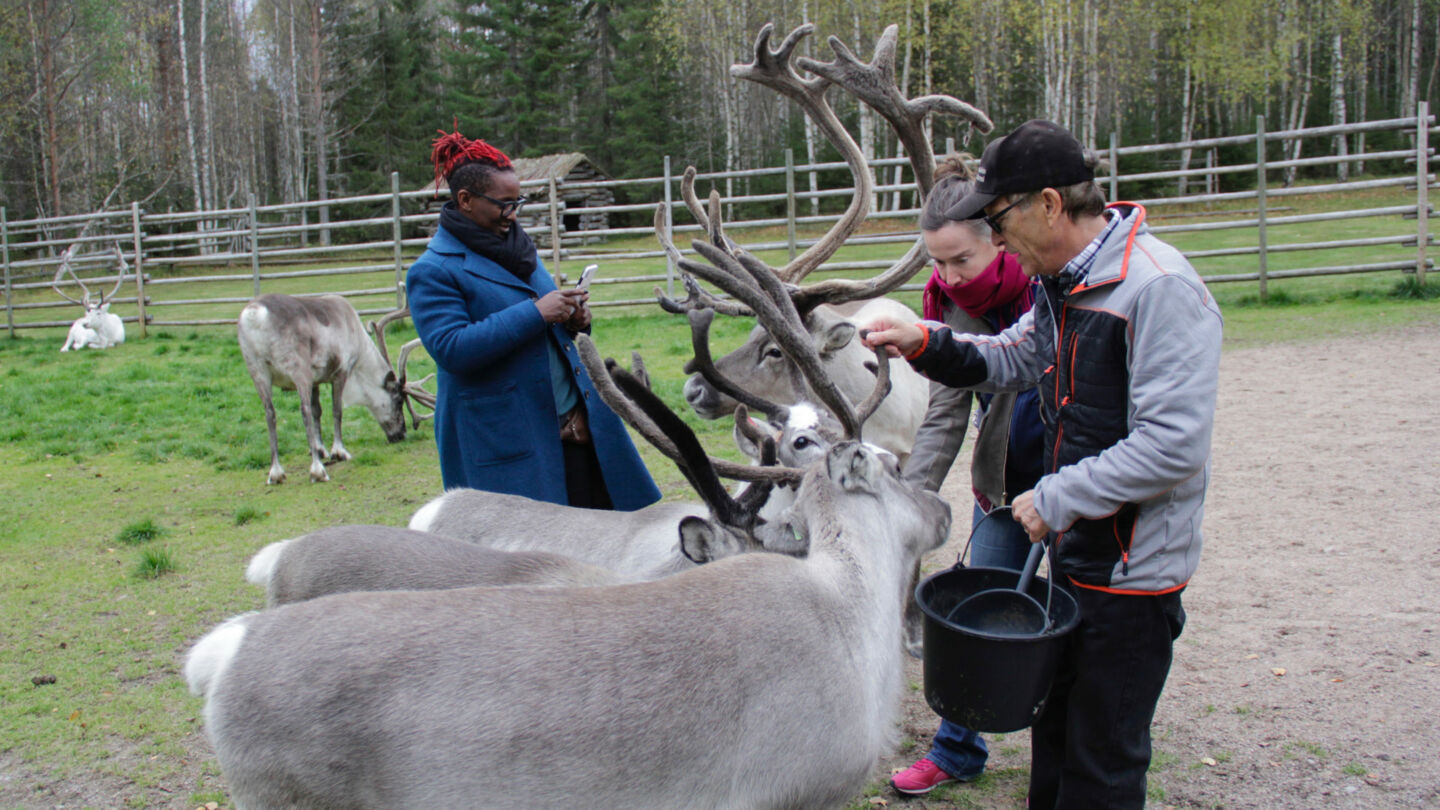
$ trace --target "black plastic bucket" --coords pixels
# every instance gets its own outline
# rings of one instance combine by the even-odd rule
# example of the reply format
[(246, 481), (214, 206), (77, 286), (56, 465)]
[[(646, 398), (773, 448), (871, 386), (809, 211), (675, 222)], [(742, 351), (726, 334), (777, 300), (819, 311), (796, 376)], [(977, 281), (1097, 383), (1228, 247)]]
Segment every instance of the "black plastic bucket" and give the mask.
[(1080, 620), (1077, 602), (1068, 592), (1036, 576), (1025, 591), (1047, 608), (1048, 626), (1044, 632), (1031, 636), (993, 635), (956, 625), (946, 619), (962, 600), (981, 591), (994, 588), (1015, 589), (1021, 573), (1010, 569), (960, 566), (924, 578), (915, 590), (915, 599), (924, 614), (924, 692), (928, 704), (939, 716), (976, 731), (996, 733), (1016, 731), (1031, 726), (1045, 703), (1067, 636)]

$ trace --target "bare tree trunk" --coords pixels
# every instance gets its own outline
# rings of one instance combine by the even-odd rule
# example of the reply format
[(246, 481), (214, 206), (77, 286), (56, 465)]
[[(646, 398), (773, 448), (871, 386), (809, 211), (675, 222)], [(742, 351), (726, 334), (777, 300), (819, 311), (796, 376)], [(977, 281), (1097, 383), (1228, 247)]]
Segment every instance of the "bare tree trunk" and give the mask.
[(54, 52), (59, 45), (50, 25), (53, 9), (49, 0), (41, 0), (39, 20), (35, 16), (33, 7), (27, 6), (34, 42), (39, 51), (36, 59), (39, 68), (36, 79), (37, 89), (41, 98), (45, 148), (41, 151), (51, 217), (62, 214), (58, 164), (60, 158), (58, 120), (59, 95), (62, 91), (57, 86), (56, 65)]
[(1070, 0), (1041, 0), (1042, 43), (1044, 51), (1044, 100), (1046, 117), (1063, 127), (1073, 131), (1073, 92), (1072, 70), (1074, 58), (1070, 25)]
[(190, 82), (188, 64), (188, 48), (186, 40), (184, 18), (184, 0), (176, 0), (178, 39), (181, 60), (182, 92), (182, 102), (184, 113), (187, 143), (187, 152), (190, 169), (192, 192), (197, 210), (205, 210), (205, 202), (202, 190), (196, 145), (195, 129), (192, 112)]
[[(804, 132), (807, 164), (814, 165), (817, 161), (817, 132), (815, 124), (809, 115), (804, 115)], [(818, 216), (820, 212), (820, 202), (818, 196), (812, 196), (818, 192), (818, 174), (813, 170), (808, 173), (808, 186), (811, 193), (810, 206), (812, 216)], [(802, 6), (802, 23), (806, 24), (810, 23), (809, 14), (809, 0), (805, 0)], [(804, 43), (807, 56), (814, 57), (811, 45), (813, 37), (807, 37)]]
[[(906, 0), (904, 12), (905, 20), (905, 33), (906, 41), (900, 83), (902, 93), (909, 97), (910, 76), (913, 50), (913, 15), (912, 0)], [(890, 210), (899, 211), (902, 206), (902, 193), (898, 189), (892, 193)], [(892, 185), (899, 186), (903, 180), (903, 164), (897, 164), (894, 168)], [(895, 158), (904, 158), (903, 146), (897, 137), (895, 152)]]
[[(1367, 117), (1368, 100), (1369, 56), (1369, 45), (1362, 38), (1357, 76), (1357, 121), (1364, 122)], [(1363, 156), (1365, 152), (1365, 132), (1357, 132), (1355, 152), (1357, 159), (1354, 163), (1355, 174), (1363, 174), (1365, 170)]]
[[(292, 201), (298, 201), (308, 196), (308, 170), (305, 158), (304, 141), (304, 129), (300, 106), (299, 83), (299, 56), (295, 28), (295, 9), (292, 1), (290, 5), (289, 31), (290, 69), (290, 114), (289, 129), (291, 133), (291, 148), (289, 169), (293, 175), (291, 179), (293, 196)], [(302, 233), (302, 243), (308, 238)]]
[[(322, 20), (320, 0), (313, 0), (310, 5), (310, 43), (312, 108), (315, 151), (315, 163), (317, 171), (317, 201), (328, 200), (329, 182), (327, 113), (324, 97), (324, 64), (321, 35)], [(328, 206), (318, 208), (320, 224), (326, 225), (330, 222)], [(320, 228), (320, 240), (322, 245), (330, 245), (330, 233), (328, 228)]]
[(1408, 116), (1416, 111), (1418, 102), (1422, 22), (1422, 0), (1413, 0), (1410, 26), (1407, 58), (1405, 64), (1405, 71), (1402, 77), (1402, 88), (1401, 115)]
[(1083, 80), (1081, 122), (1081, 142), (1093, 150), (1097, 145), (1097, 125), (1101, 68), (1098, 45), (1099, 11), (1097, 0), (1085, 0), (1084, 9), (1083, 31), (1085, 56)]
[[(1182, 112), (1180, 139), (1182, 142), (1191, 141), (1194, 127), (1197, 91), (1192, 80), (1192, 68), (1187, 60), (1182, 71)], [(1192, 155), (1192, 148), (1186, 147), (1181, 150), (1180, 171), (1188, 170)], [(1178, 195), (1183, 196), (1187, 193), (1188, 178), (1182, 175), (1178, 180)]]
[[(1346, 87), (1343, 53), (1342, 34), (1337, 28), (1332, 37), (1332, 73), (1331, 77), (1332, 115), (1332, 125), (1346, 125), (1346, 101), (1345, 97)], [(1338, 156), (1343, 158), (1348, 156), (1348, 143), (1344, 132), (1335, 135), (1335, 149)], [(1349, 163), (1343, 161), (1337, 164), (1337, 178), (1341, 183), (1349, 180)]]
[[(1292, 64), (1298, 86), (1291, 99), (1290, 113), (1286, 125), (1286, 129), (1294, 130), (1302, 128), (1305, 124), (1306, 114), (1312, 90), (1313, 40), (1307, 37), (1302, 41), (1297, 41), (1292, 54)], [(1289, 139), (1285, 146), (1288, 159), (1295, 160), (1300, 157), (1304, 139), (1297, 137)], [(1295, 167), (1286, 167), (1284, 178), (1284, 187), (1292, 187), (1295, 181), (1297, 172)]]
[[(867, 165), (872, 164), (876, 154), (876, 128), (875, 115), (869, 107), (857, 100), (856, 104), (859, 124), (859, 144)], [(862, 44), (860, 6), (857, 4), (852, 6), (853, 36), (852, 47), (856, 54), (862, 54), (866, 52)], [(872, 191), (870, 203), (871, 210), (878, 208), (878, 194)], [(883, 180), (883, 173), (877, 180)], [(868, 167), (866, 171), (874, 171)]]
[(201, 121), (200, 144), (202, 151), (201, 182), (207, 210), (216, 210), (216, 181), (214, 165), (213, 132), (209, 85), (207, 76), (208, 46), (208, 0), (200, 0), (200, 28), (198, 34), (199, 47), (198, 58), (198, 71), (201, 111)]

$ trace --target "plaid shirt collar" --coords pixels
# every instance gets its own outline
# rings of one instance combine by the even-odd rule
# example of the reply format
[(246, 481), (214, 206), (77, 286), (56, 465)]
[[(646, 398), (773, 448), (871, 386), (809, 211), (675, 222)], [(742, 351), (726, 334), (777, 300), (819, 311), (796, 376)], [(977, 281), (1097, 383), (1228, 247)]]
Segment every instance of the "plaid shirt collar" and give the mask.
[(1085, 283), (1101, 247), (1123, 218), (1116, 212), (1107, 210), (1108, 222), (1100, 234), (1064, 266), (1058, 276), (1064, 290)]

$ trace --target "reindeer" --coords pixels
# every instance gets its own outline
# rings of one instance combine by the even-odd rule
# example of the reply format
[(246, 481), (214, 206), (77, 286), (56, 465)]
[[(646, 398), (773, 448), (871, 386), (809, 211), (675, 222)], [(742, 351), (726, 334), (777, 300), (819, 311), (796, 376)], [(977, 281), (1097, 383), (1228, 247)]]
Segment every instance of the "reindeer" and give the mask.
[[(103, 349), (125, 342), (125, 332), (122, 318), (109, 312), (111, 300), (123, 284), (129, 268), (117, 243), (113, 249), (118, 267), (115, 287), (107, 294), (103, 294), (96, 298), (73, 270), (72, 263), (80, 243), (76, 242), (63, 251), (60, 258), (60, 265), (52, 281), (52, 289), (63, 298), (84, 307), (85, 313), (71, 325), (61, 352), (88, 347)], [(76, 299), (65, 293), (61, 286), (63, 275), (68, 275), (83, 292), (82, 299)]]
[[(405, 411), (408, 407), (416, 429), (424, 418), (415, 414), (410, 400), (434, 408), (434, 396), (423, 389), (424, 380), (411, 384), (406, 382), (405, 369), (410, 351), (420, 342), (416, 339), (402, 347), (398, 378), (385, 349), (383, 329), (391, 321), (408, 315), (408, 308), (392, 312), (371, 325), (374, 343), (366, 334), (356, 311), (346, 300), (333, 294), (309, 299), (269, 293), (248, 303), (238, 318), (238, 341), (249, 373), (265, 409), (272, 461), (266, 484), (280, 484), (287, 477), (279, 459), (272, 386), (297, 391), (311, 455), (310, 477), (313, 482), (329, 481), (324, 462), (351, 459), (340, 438), (344, 405), (362, 403), (372, 412), (390, 442), (398, 442), (406, 436)], [(328, 455), (323, 446), (320, 424), (319, 384), (332, 385), (333, 443)]]
[[(794, 299), (796, 325), (804, 328), (820, 355), (827, 376), (849, 397), (861, 397), (873, 380), (874, 365), (868, 352), (854, 339), (858, 325), (877, 315), (906, 322), (919, 319), (900, 303), (879, 298), (907, 281), (929, 258), (919, 239), (903, 258), (868, 282), (832, 279), (803, 288), (796, 286), (811, 272), (830, 258), (868, 215), (874, 180), (863, 155), (824, 97), (830, 86), (839, 85), (888, 120), (908, 155), (922, 198), (933, 187), (934, 157), (923, 123), (932, 111), (957, 116), (984, 133), (993, 129), (989, 118), (972, 106), (949, 96), (933, 95), (907, 100), (895, 84), (895, 54), (898, 28), (890, 25), (877, 42), (872, 62), (862, 63), (836, 37), (829, 40), (837, 58), (827, 63), (794, 56), (794, 48), (813, 29), (797, 28), (776, 51), (758, 50), (752, 63), (732, 66), (732, 75), (768, 86), (796, 102), (841, 153), (854, 176), (855, 192), (845, 213), (821, 240), (780, 269), (753, 262), (755, 269), (770, 273), (778, 282), (770, 291)], [(769, 332), (757, 326), (743, 345), (714, 363), (719, 370), (747, 390), (781, 403), (815, 398), (818, 392), (806, 389)], [(928, 385), (916, 372), (904, 365), (894, 371), (894, 390), (870, 424), (871, 440), (905, 460), (928, 405)], [(714, 419), (734, 408), (734, 400), (696, 372), (685, 384), (685, 398), (701, 418)], [(711, 297), (687, 276), (688, 300), (676, 302), (655, 291), (665, 309), (680, 313), (704, 306), (732, 315), (753, 315), (755, 309)], [(694, 192), (694, 167), (689, 168), (682, 183), (682, 196), (695, 219), (706, 229), (716, 214), (707, 214)], [(656, 220), (662, 244), (684, 271), (713, 283), (711, 275), (681, 257), (663, 236)], [(724, 237), (714, 248), (733, 252), (736, 246)], [(814, 75), (802, 78), (796, 67)], [(760, 36), (768, 41), (768, 28)]]
[[(822, 457), (826, 449), (840, 438), (836, 421), (812, 406), (778, 407), (747, 396), (777, 422), (756, 423), (744, 404), (737, 406), (735, 436), (740, 449), (762, 466), (748, 467), (710, 458), (697, 472), (689, 473), (678, 449), (654, 427), (644, 428), (652, 442), (667, 445), (667, 455), (676, 460), (701, 496), (703, 503), (663, 502), (630, 512), (599, 511), (542, 503), (520, 496), (469, 489), (452, 489), (419, 508), (408, 523), (411, 530), (434, 533), (502, 550), (552, 552), (608, 568), (625, 577), (640, 580), (657, 579), (739, 551), (764, 550), (789, 554), (805, 552), (788, 532), (774, 532), (770, 526), (794, 500), (793, 482), (769, 469), (778, 460), (783, 467), (803, 467)], [(718, 520), (725, 536), (686, 546), (677, 531), (688, 519)], [(620, 393), (607, 385), (608, 372), (589, 339), (577, 340), (581, 357), (599, 387), (615, 402)], [(751, 484), (733, 500), (710, 469)]]
[[(758, 808), (834, 806), (864, 785), (878, 757), (893, 746), (904, 677), (900, 648), (901, 594), (913, 563), (947, 538), (950, 509), (939, 497), (900, 478), (895, 457), (849, 438), (806, 470), (787, 470), (800, 489), (785, 526), (809, 545), (804, 559), (772, 554), (742, 554), (653, 582), (582, 588), (480, 588), (333, 595), (229, 620), (196, 643), (183, 666), (190, 689), (206, 698), (205, 723), (236, 805), (252, 808), (308, 806), (371, 808), (490, 805), (567, 808), (580, 806)], [(630, 375), (612, 364), (606, 378), (634, 403), (621, 408), (627, 419), (643, 414), (644, 429), (675, 430), (682, 422)], [(679, 430), (662, 452), (680, 451), (690, 475), (699, 475), (705, 460)], [(852, 409), (839, 416), (848, 427), (864, 424)]]

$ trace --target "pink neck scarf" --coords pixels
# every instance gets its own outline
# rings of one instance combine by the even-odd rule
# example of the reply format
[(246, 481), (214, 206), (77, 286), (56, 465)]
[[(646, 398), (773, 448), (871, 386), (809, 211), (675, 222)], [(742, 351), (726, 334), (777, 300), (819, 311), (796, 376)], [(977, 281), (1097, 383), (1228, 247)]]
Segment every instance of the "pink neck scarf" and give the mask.
[(938, 269), (933, 271), (924, 289), (922, 300), (922, 312), (926, 320), (942, 321), (942, 294), (968, 314), (977, 318), (996, 308), (1013, 302), (1030, 285), (1030, 279), (1022, 272), (1017, 256), (1002, 250), (987, 268), (969, 282), (953, 286), (943, 280)]

